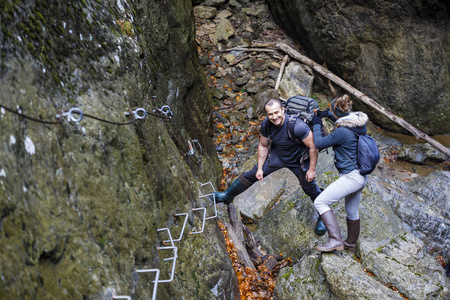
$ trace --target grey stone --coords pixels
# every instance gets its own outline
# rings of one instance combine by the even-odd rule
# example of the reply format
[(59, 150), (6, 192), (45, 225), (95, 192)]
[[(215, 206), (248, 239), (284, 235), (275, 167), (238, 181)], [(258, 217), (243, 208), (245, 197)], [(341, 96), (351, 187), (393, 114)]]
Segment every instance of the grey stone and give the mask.
[(399, 147), (398, 153), (397, 155), (398, 159), (408, 161), (412, 163), (420, 164), (424, 164), (428, 161), (432, 161), (443, 162), (449, 159), (447, 156), (438, 150), (427, 143), (419, 144), (404, 146)]
[(216, 18), (223, 19), (230, 17), (233, 14), (230, 11), (225, 9), (226, 10), (221, 10), (216, 16)]
[(221, 42), (225, 42), (228, 41), (229, 38), (234, 35), (234, 31), (233, 27), (231, 23), (228, 19), (221, 19), (216, 28), (216, 32), (215, 35), (217, 39), (217, 41)]
[(409, 233), (396, 236), (389, 241), (377, 242), (370, 238), (362, 239), (359, 253), (361, 258), (362, 265), (385, 284), (396, 287), (404, 296), (410, 299), (447, 299), (450, 295), (449, 286), (443, 269), (434, 258), (426, 254), (426, 247), (423, 242), (413, 235)]
[(204, 19), (210, 19), (216, 16), (217, 12), (217, 9), (213, 7), (205, 6), (196, 6), (193, 8), (194, 14), (195, 16)]
[(448, 183), (450, 180), (450, 172), (446, 171), (437, 171), (424, 178), (413, 178), (410, 182), (385, 180), (383, 181), (374, 181), (369, 187), (371, 192), (379, 194), (383, 199), (387, 203), (391, 206), (396, 215), (413, 229), (416, 235), (425, 240), (427, 244), (430, 248), (444, 252), (444, 257), (450, 260), (450, 197), (450, 187)]
[(245, 74), (244, 76), (239, 78), (235, 81), (236, 85), (241, 86), (247, 84), (250, 79), (251, 79), (251, 75), (249, 74)]
[(259, 181), (252, 185), (247, 191), (236, 197), (233, 203), (239, 207), (241, 214), (251, 219), (260, 219), (265, 214), (267, 210), (271, 208), (284, 192), (284, 187), (286, 184), (286, 180), (283, 173), (278, 171), (271, 174), (261, 181)]
[(311, 89), (314, 77), (311, 71), (306, 67), (296, 62), (291, 62), (286, 68), (284, 73), (280, 82), (279, 91), (281, 98), (287, 99), (293, 96), (297, 95), (301, 95), (309, 97), (311, 93)]
[(363, 268), (351, 255), (347, 254), (339, 256), (332, 253), (330, 254), (323, 254), (321, 266), (323, 269), (328, 283), (334, 295), (341, 299), (400, 299), (398, 300), (405, 299), (396, 292), (384, 285), (374, 277), (368, 275)]
[(321, 267), (321, 255), (317, 251), (304, 256), (292, 267), (283, 268), (278, 275), (274, 293), (274, 299), (285, 300), (312, 299), (322, 299), (336, 300), (340, 299), (332, 293), (328, 284), (324, 277), (324, 273)]

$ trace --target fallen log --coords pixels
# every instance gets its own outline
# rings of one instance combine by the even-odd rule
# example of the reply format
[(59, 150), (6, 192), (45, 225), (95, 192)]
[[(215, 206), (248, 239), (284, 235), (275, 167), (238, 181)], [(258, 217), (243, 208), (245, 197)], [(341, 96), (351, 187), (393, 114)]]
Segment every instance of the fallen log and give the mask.
[(450, 150), (426, 134), (422, 132), (401, 118), (392, 113), (369, 97), (364, 94), (331, 72), (307, 57), (301, 54), (291, 47), (283, 43), (278, 43), (276, 47), (303, 63), (341, 87), (359, 99), (364, 103), (375, 109), (413, 134), (418, 139), (422, 139), (444, 154), (450, 157)]
[(243, 224), (242, 223), (239, 209), (233, 204), (231, 204), (227, 206), (227, 210), (229, 217), (230, 222), (234, 229), (237, 235), (238, 239), (242, 245), (245, 245), (245, 240), (244, 235), (242, 229)]
[(269, 271), (278, 265), (281, 260), (282, 262), (285, 258), (279, 255), (275, 255), (263, 253), (259, 248), (250, 230), (242, 223), (239, 209), (233, 204), (227, 206), (230, 223), (230, 227), (226, 226), (229, 230), (229, 237), (237, 249), (237, 254), (244, 262), (246, 266), (253, 266), (247, 262), (250, 260), (254, 266), (265, 265)]
[(223, 221), (224, 225), (227, 227), (227, 231), (228, 237), (234, 245), (238, 259), (244, 264), (245, 268), (249, 267), (256, 270), (256, 268), (254, 264), (250, 258), (245, 247), (240, 241), (238, 237), (238, 235), (231, 224), (225, 221)]
[(276, 51), (276, 49), (266, 48), (262, 48), (244, 47), (233, 47), (235, 48), (224, 49), (226, 50), (221, 50), (221, 52), (239, 51), (246, 51), (263, 52), (272, 52)]

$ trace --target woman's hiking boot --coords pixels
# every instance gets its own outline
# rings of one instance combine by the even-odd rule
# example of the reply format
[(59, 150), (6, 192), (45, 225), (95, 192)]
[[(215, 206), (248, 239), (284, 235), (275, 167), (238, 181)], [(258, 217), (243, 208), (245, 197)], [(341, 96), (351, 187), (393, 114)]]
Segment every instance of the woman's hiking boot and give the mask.
[(341, 237), (338, 223), (333, 212), (330, 210), (321, 215), (321, 217), (328, 231), (329, 241), (321, 246), (317, 246), (316, 249), (317, 251), (326, 252), (331, 252), (335, 250), (344, 250), (344, 244)]
[(360, 219), (354, 220), (349, 220), (348, 218), (346, 219), (347, 223), (348, 235), (346, 240), (344, 242), (344, 249), (347, 250), (354, 252), (356, 247), (356, 243), (359, 237), (360, 231)]

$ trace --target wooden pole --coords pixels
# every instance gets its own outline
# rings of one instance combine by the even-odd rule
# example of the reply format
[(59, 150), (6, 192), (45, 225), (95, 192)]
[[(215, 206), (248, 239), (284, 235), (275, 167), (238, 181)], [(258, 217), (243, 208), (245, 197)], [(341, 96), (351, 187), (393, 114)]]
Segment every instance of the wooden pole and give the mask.
[(289, 55), (285, 55), (285, 56), (281, 65), (277, 80), (275, 87), (275, 90), (278, 90), (283, 73), (287, 62), (289, 57)]
[(279, 43), (275, 46), (281, 50), (303, 63), (332, 81), (359, 99), (364, 103), (370, 106), (378, 111), (413, 134), (417, 139), (421, 139), (427, 142), (435, 148), (449, 157), (450, 157), (450, 150), (426, 134), (422, 132), (401, 118), (395, 115), (369, 97), (364, 94), (325, 68), (300, 53), (291, 47), (283, 43)]

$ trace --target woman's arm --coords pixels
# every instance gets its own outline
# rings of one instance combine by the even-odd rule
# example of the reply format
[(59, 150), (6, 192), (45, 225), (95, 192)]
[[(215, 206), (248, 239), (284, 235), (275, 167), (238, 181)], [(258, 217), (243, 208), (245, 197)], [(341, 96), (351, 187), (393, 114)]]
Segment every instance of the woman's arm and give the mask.
[(321, 125), (319, 124), (314, 124), (313, 126), (314, 142), (317, 148), (322, 149), (332, 146), (340, 145), (342, 142), (344, 137), (342, 134), (341, 130), (338, 128), (330, 134), (325, 136), (325, 137), (322, 136)]

